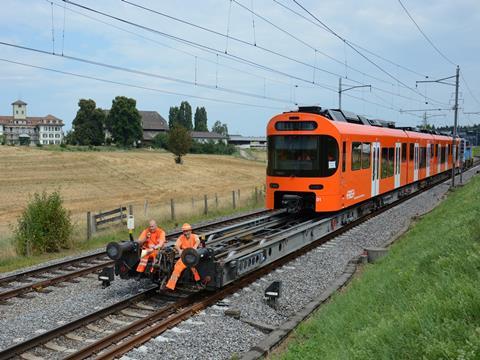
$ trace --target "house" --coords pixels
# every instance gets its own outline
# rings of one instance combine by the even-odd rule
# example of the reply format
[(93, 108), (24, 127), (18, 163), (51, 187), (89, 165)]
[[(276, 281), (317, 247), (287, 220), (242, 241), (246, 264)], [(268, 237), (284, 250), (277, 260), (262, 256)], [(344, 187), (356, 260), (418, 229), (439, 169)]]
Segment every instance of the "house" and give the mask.
[(43, 117), (31, 117), (27, 116), (27, 103), (17, 100), (11, 104), (13, 108), (12, 116), (0, 116), (0, 135), (3, 135), (6, 144), (19, 144), (23, 145), (46, 144), (61, 144), (64, 136), (63, 131), (64, 124), (62, 120), (50, 114)]
[(228, 137), (215, 132), (203, 131), (190, 131), (191, 136), (193, 140), (198, 142), (201, 143), (206, 143), (209, 141), (211, 141), (215, 143), (219, 143), (221, 142), (225, 144), (227, 144)]
[(267, 145), (267, 141), (266, 137), (259, 136), (257, 137), (250, 136), (234, 135), (229, 135), (228, 142), (230, 144), (240, 148), (251, 148), (266, 149)]

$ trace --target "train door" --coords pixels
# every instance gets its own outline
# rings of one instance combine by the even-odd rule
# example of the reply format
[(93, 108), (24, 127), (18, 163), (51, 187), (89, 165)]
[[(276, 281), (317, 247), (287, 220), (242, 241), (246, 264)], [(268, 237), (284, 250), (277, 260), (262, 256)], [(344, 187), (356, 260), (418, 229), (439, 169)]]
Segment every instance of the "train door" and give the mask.
[(416, 143), (414, 145), (414, 181), (418, 181), (419, 169), (419, 145), (420, 144)]
[(441, 144), (437, 144), (437, 173), (440, 173), (441, 171), (441, 156), (442, 146)]
[(446, 144), (445, 149), (445, 172), (448, 168), (448, 164), (449, 152), (449, 146), (450, 145)]
[(379, 193), (379, 186), (380, 164), (380, 143), (378, 142), (373, 142), (372, 145), (372, 171), (371, 180), (372, 178), (371, 187), (371, 196), (377, 196)]
[(394, 174), (394, 188), (398, 188), (400, 185), (400, 176), (401, 170), (400, 172), (401, 166), (401, 143), (396, 143), (395, 146), (395, 155)]
[(427, 144), (426, 151), (426, 177), (429, 177), (430, 175), (430, 158), (431, 158), (430, 154), (431, 144)]

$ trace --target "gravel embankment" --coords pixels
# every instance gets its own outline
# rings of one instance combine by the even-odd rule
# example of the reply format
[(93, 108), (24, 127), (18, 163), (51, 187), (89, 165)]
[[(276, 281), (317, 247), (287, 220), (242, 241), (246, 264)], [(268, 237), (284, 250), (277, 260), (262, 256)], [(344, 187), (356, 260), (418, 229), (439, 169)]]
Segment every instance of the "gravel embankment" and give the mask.
[[(442, 198), (448, 190), (448, 185), (440, 185), (395, 208), (388, 211), (358, 226), (327, 244), (308, 253), (259, 280), (255, 283), (226, 299), (218, 305), (211, 307), (139, 348), (127, 354), (125, 358), (156, 359), (160, 357), (164, 359), (228, 359), (234, 354), (246, 351), (265, 336), (263, 332), (247, 324), (242, 320), (251, 320), (271, 326), (277, 326), (321, 293), (333, 279), (342, 273), (349, 260), (363, 251), (363, 248), (383, 245), (406, 230), (411, 222), (411, 217), (430, 211)], [(66, 287), (56, 288), (50, 293), (36, 294), (30, 299), (10, 299), (11, 305), (0, 305), (0, 350), (4, 348), (96, 310), (114, 303), (148, 286), (148, 282), (126, 281), (115, 280), (108, 289), (102, 289), (95, 275), (83, 278), (79, 283), (68, 283)], [(283, 293), (277, 311), (272, 309), (263, 303), (263, 290), (274, 280), (281, 280)], [(226, 308), (241, 310), (241, 319), (237, 320), (223, 315)], [(472, 175), (464, 173), (464, 181)]]

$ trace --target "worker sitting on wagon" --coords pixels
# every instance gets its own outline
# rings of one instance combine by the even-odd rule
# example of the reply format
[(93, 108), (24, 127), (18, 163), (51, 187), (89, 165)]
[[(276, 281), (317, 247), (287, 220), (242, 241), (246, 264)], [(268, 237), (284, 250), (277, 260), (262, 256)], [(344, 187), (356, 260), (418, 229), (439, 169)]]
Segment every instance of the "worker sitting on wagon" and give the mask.
[[(137, 241), (142, 249), (141, 258), (136, 270), (138, 272), (143, 273), (145, 270), (149, 260), (154, 261), (158, 253), (158, 250), (164, 246), (165, 242), (165, 232), (161, 228), (157, 227), (155, 220), (150, 220), (149, 227), (144, 230), (140, 235)], [(153, 266), (151, 270), (153, 273)]]
[[(181, 257), (183, 250), (190, 248), (197, 249), (200, 243), (200, 240), (198, 236), (192, 233), (192, 227), (188, 224), (184, 224), (182, 227), (183, 234), (178, 238), (175, 245), (175, 249), (180, 253), (180, 259), (176, 263), (172, 274), (169, 280), (166, 285), (167, 289), (174, 290), (177, 282), (182, 273), (186, 269), (186, 265), (182, 261)], [(197, 283), (201, 280), (198, 272), (194, 267), (190, 267), (191, 270)]]

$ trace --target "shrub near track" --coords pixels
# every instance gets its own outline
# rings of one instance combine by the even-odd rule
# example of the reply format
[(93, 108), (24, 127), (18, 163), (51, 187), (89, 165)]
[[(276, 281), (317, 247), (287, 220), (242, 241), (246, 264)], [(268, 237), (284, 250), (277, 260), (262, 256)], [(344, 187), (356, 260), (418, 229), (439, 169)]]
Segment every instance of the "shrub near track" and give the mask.
[(320, 309), (314, 316), (295, 331), (284, 353), (276, 354), (274, 358), (289, 359), (480, 359), (480, 177), (475, 177), (468, 185), (453, 192), (442, 204), (426, 215), (392, 247), (389, 255), (374, 265), (367, 265), (362, 275), (353, 281), (344, 292), (335, 295), (331, 302)]

